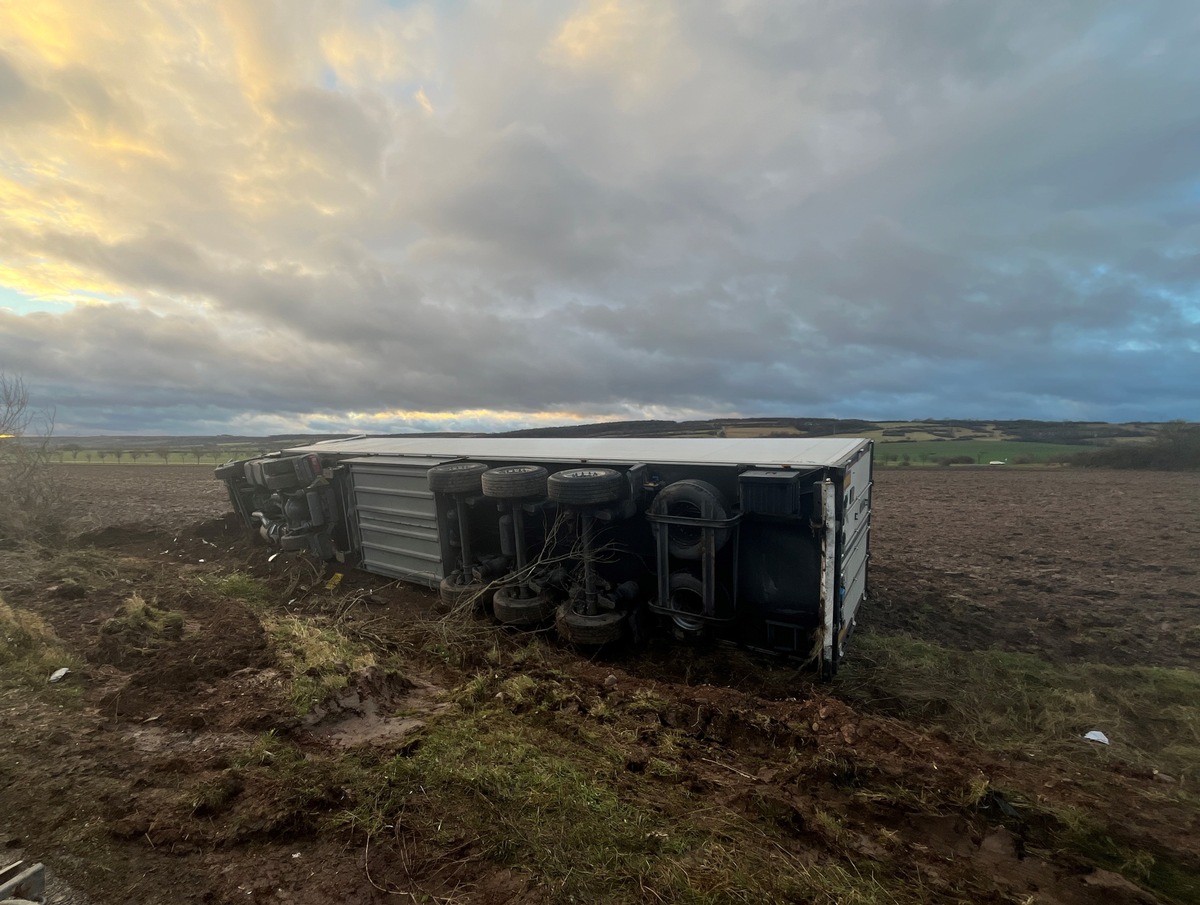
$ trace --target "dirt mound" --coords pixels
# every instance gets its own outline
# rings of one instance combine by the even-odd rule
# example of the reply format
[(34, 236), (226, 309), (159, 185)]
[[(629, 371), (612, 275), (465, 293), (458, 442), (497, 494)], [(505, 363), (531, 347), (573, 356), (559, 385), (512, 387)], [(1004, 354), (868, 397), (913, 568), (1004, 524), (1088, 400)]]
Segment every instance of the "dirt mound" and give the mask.
[(303, 737), (310, 741), (337, 748), (350, 748), (365, 744), (382, 746), (391, 745), (413, 735), (425, 727), (427, 718), (447, 708), (444, 689), (423, 680), (415, 680), (399, 673), (372, 666), (352, 672), (346, 688), (311, 711), (302, 721), (309, 731)]
[(104, 624), (94, 645), (88, 651), (90, 661), (100, 665), (119, 666), (129, 671), (119, 680), (110, 679), (99, 703), (104, 712), (117, 720), (140, 721), (152, 718), (188, 728), (256, 728), (279, 720), (278, 684), (261, 678), (273, 663), (264, 629), (254, 615), (236, 603), (218, 600), (187, 607), (183, 630), (177, 638), (147, 635), (145, 631), (104, 629), (113, 621)]
[(96, 547), (112, 550), (128, 550), (141, 551), (161, 547), (172, 542), (173, 538), (172, 534), (160, 528), (147, 526), (141, 523), (133, 523), (107, 526), (100, 529), (86, 532), (79, 535), (76, 540), (79, 545)]

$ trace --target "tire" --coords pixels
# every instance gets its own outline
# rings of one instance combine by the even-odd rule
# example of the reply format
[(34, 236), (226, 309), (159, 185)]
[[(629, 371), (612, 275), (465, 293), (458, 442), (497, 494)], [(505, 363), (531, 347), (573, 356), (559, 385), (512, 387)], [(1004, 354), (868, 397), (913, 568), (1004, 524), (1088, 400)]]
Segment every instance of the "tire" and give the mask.
[[(719, 490), (707, 482), (691, 479), (671, 483), (655, 497), (650, 507), (651, 514), (697, 518), (702, 517), (706, 503), (712, 504), (712, 519), (723, 520), (727, 517), (724, 499)], [(697, 560), (702, 557), (704, 546), (704, 530), (698, 527), (683, 525), (671, 525), (669, 533), (669, 554), (677, 558), (687, 560)], [(715, 550), (720, 551), (729, 540), (731, 532), (727, 527), (715, 531)], [(664, 524), (653, 523), (654, 535), (668, 527)]]
[(511, 465), (493, 468), (485, 472), (482, 477), (482, 492), (486, 497), (503, 500), (518, 500), (534, 498), (542, 499), (546, 498), (548, 471), (544, 467), (533, 465)]
[(707, 622), (697, 616), (690, 615), (689, 611), (703, 612), (703, 583), (701, 579), (687, 572), (675, 572), (670, 577), (670, 607), (673, 612), (667, 617), (671, 620), (673, 633), (676, 640), (686, 643), (698, 643), (706, 638), (708, 626)]
[(493, 603), (493, 612), (497, 620), (504, 624), (523, 626), (540, 624), (554, 614), (556, 608), (553, 597), (546, 593), (540, 593), (528, 598), (521, 598), (516, 595), (520, 592), (516, 587), (502, 587), (495, 592)]
[(596, 467), (584, 467), (564, 470), (550, 475), (548, 482), (548, 494), (550, 499), (559, 504), (570, 506), (581, 506), (600, 505), (615, 502), (620, 499), (625, 482), (625, 477), (622, 473), (613, 469)]
[(589, 616), (576, 612), (572, 603), (568, 602), (559, 606), (556, 612), (556, 628), (560, 637), (564, 640), (576, 645), (594, 647), (610, 643), (619, 640), (624, 633), (627, 614), (621, 611), (605, 611), (595, 616)]
[(471, 602), (473, 607), (477, 609), (485, 609), (490, 605), (493, 591), (485, 590), (488, 586), (481, 582), (475, 581), (464, 584), (453, 582), (448, 578), (444, 578), (439, 585), (439, 597), (442, 604), (452, 610)]
[(453, 494), (462, 493), (479, 493), (481, 488), (481, 477), (488, 469), (487, 464), (474, 462), (454, 462), (433, 466), (427, 473), (428, 488), (433, 492)]

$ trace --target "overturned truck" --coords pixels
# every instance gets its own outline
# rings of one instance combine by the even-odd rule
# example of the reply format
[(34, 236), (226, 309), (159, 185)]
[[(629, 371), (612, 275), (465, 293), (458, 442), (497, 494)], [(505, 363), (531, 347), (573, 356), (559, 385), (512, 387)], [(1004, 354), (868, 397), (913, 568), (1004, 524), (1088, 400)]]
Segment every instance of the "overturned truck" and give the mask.
[(215, 472), (227, 485), (232, 505), (243, 521), (281, 549), (352, 563), (371, 573), (436, 587), (445, 604), (483, 607), (501, 622), (518, 626), (554, 625), (565, 640), (585, 647), (658, 632), (685, 644), (715, 640), (815, 664), (826, 677), (834, 674), (867, 589), (872, 478), (872, 443), (861, 439), (562, 439), (449, 437), (361, 438), (322, 442), (221, 466)]

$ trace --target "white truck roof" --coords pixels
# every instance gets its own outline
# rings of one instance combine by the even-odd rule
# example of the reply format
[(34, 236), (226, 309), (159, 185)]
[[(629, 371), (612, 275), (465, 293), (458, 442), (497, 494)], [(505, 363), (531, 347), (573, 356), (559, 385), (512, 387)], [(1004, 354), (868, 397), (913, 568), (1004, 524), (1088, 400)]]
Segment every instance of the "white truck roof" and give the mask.
[(354, 438), (321, 442), (287, 450), (288, 453), (333, 453), (350, 456), (406, 456), (448, 458), (466, 458), (626, 464), (670, 462), (701, 465), (744, 465), (760, 467), (822, 467), (843, 465), (870, 441), (859, 438), (574, 438), (448, 437), (396, 437)]

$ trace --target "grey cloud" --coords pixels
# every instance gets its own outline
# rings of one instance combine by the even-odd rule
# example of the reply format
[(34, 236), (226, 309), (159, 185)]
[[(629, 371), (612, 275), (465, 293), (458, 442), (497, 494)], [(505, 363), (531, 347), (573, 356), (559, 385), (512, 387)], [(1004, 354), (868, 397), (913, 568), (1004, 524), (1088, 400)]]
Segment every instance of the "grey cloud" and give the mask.
[[(93, 190), (128, 219), (118, 237), (15, 223), (0, 225), (3, 242), (23, 255), (44, 255), (123, 286), (136, 303), (22, 317), (0, 313), (0, 366), (34, 377), (83, 425), (88, 410), (176, 427), (185, 411), (207, 430), (219, 422), (335, 424), (349, 410), (659, 412), (725, 412), (865, 416), (1200, 417), (1198, 297), (1200, 130), (1189, 95), (1199, 67), (1189, 49), (1197, 18), (1188, 4), (1060, 4), (681, 4), (659, 50), (663, 90), (629, 94), (622, 70), (552, 63), (544, 49), (562, 22), (530, 6), (503, 24), (471, 5), (442, 17), (444, 60), (432, 115), (418, 109), (409, 85), (331, 89), (306, 77), (316, 27), (307, 13), (246, 27), (244, 54), (261, 41), (278, 77), (265, 103), (274, 117), (252, 132), (220, 119), (212, 75), (186, 70), (177, 84), (216, 125), (161, 127), (171, 157)], [(55, 89), (99, 119), (155, 122), (132, 86), (80, 68)], [(33, 89), (0, 71), (0, 104)]]
[(360, 101), (338, 94), (311, 88), (285, 92), (273, 106), (285, 125), (285, 141), (319, 153), (330, 165), (348, 167), (361, 179), (377, 179), (382, 157), (388, 138), (384, 113), (368, 100)]

